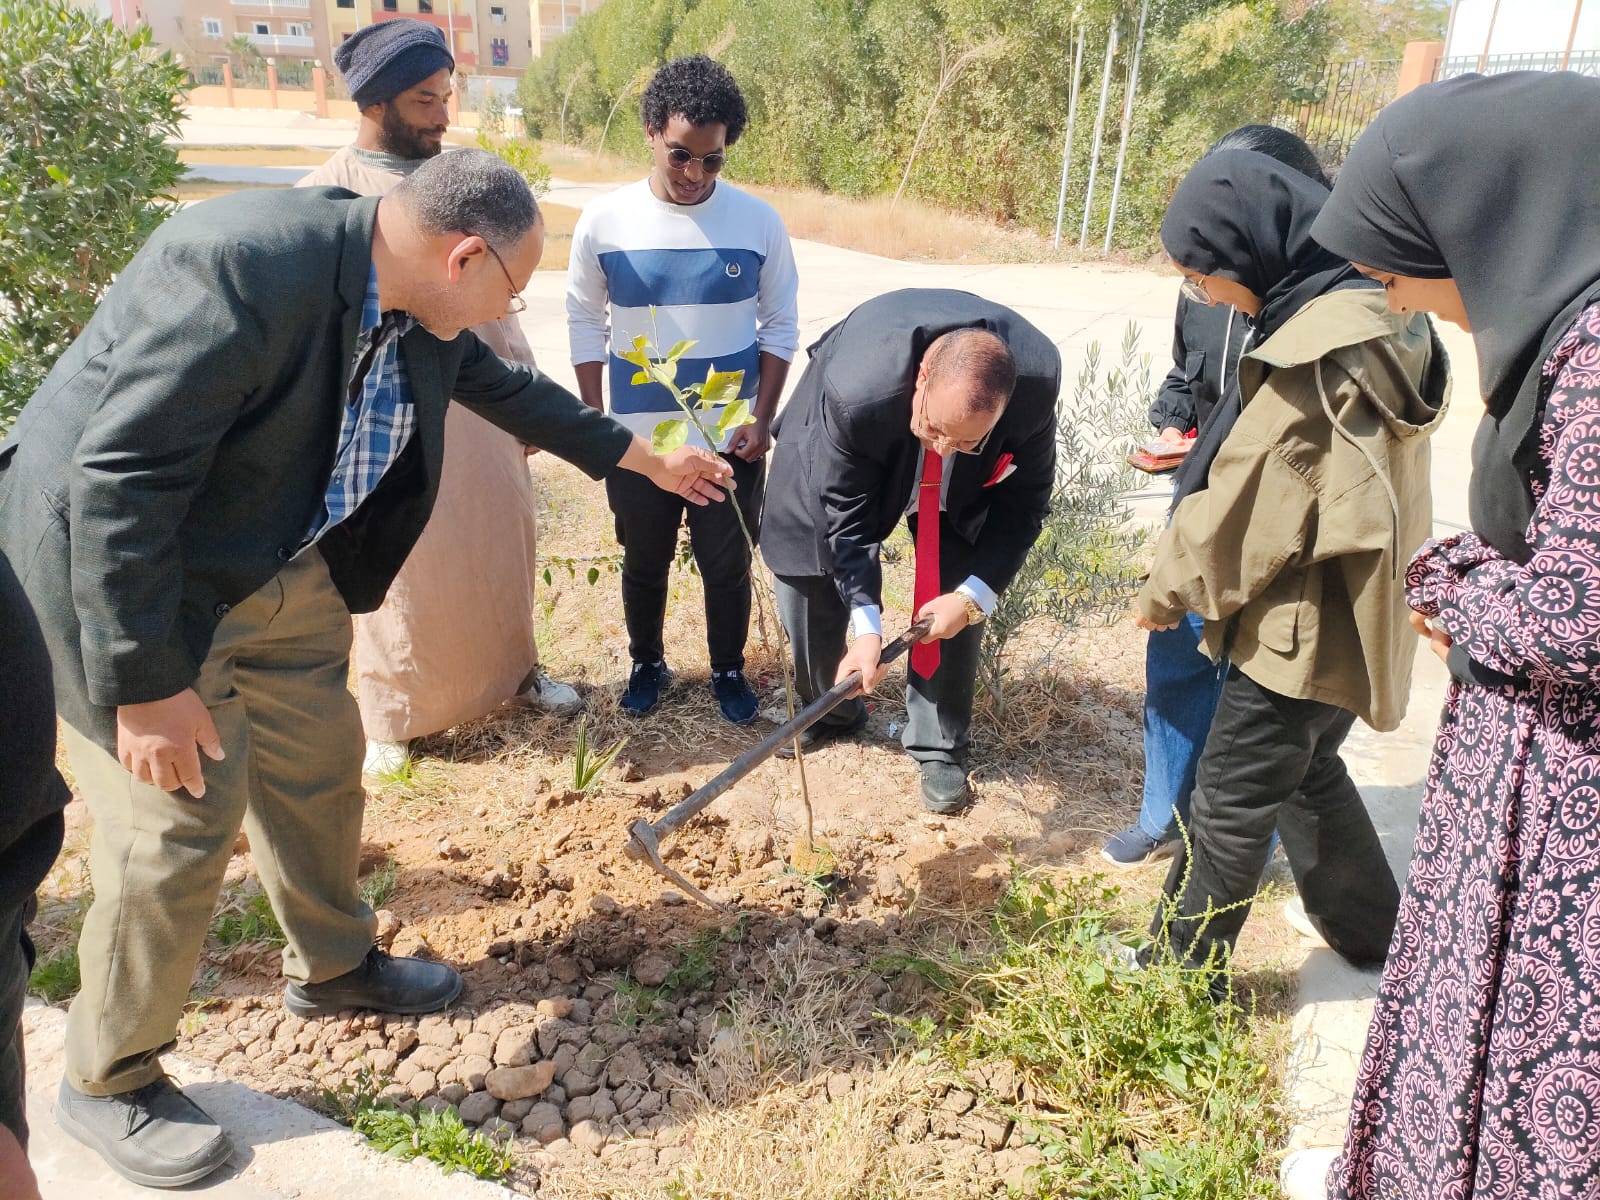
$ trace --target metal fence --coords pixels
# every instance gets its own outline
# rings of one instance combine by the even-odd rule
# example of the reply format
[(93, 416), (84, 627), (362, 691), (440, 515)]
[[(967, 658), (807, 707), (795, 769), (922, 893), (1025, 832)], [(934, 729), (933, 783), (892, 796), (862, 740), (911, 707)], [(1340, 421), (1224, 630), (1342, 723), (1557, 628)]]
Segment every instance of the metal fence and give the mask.
[(1311, 81), (1292, 89), (1276, 115), (1275, 123), (1293, 130), (1306, 141), (1326, 166), (1341, 165), (1355, 139), (1396, 93), (1401, 63), (1397, 60), (1351, 60), (1328, 63)]
[(1451, 57), (1440, 61), (1435, 76), (1436, 81), (1471, 73), (1494, 74), (1526, 70), (1553, 72), (1567, 70), (1590, 76), (1600, 77), (1600, 51), (1580, 51), (1570, 52), (1557, 50), (1553, 51), (1483, 56), (1473, 55)]
[[(312, 66), (298, 63), (280, 63), (275, 66), (279, 88), (284, 90), (305, 91), (313, 89), (315, 80)], [(248, 60), (233, 68), (233, 81), (236, 87), (250, 89), (267, 89), (269, 82), (266, 65), (264, 61)], [(189, 66), (189, 74), (194, 86), (225, 86), (224, 66), (220, 63), (201, 63)], [(325, 92), (331, 98), (346, 98), (342, 89), (336, 90), (333, 73), (329, 72), (325, 78)]]

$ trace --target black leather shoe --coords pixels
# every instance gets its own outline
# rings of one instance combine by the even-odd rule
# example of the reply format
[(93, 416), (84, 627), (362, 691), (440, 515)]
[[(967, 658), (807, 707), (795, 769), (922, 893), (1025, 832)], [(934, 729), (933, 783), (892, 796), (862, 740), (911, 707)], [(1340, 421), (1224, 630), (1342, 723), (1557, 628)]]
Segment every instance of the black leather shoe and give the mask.
[[(809, 753), (835, 741), (852, 738), (863, 730), (867, 723), (867, 714), (863, 711), (857, 720), (847, 725), (833, 725), (820, 722), (811, 725), (799, 735), (802, 752)], [(787, 759), (794, 758), (793, 741), (786, 743), (775, 752), (777, 757)]]
[(952, 815), (960, 813), (970, 807), (974, 799), (965, 769), (959, 765), (938, 761), (928, 761), (920, 764), (922, 801), (925, 808), (940, 815)]
[(395, 958), (374, 946), (357, 968), (338, 977), (316, 984), (289, 983), (285, 991), (285, 1005), (293, 1014), (304, 1017), (350, 1009), (368, 1009), (395, 1014), (423, 1014), (440, 1010), (455, 1000), (462, 990), (462, 978), (450, 966), (415, 958)]
[(55, 1107), (56, 1123), (70, 1136), (96, 1151), (115, 1171), (135, 1183), (152, 1188), (174, 1188), (198, 1181), (222, 1166), (233, 1153), (233, 1145), (217, 1124), (165, 1076), (152, 1083), (131, 1091), (105, 1096), (91, 1096), (80, 1092), (63, 1078)]

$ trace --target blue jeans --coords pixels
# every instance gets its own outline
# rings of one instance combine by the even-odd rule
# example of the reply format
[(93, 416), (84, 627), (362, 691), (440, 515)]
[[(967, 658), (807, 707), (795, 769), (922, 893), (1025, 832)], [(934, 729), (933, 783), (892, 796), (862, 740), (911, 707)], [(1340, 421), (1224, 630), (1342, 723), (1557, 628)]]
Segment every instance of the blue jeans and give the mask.
[(1187, 822), (1197, 768), (1228, 669), (1227, 659), (1214, 663), (1198, 648), (1204, 620), (1188, 612), (1174, 630), (1150, 632), (1147, 645), (1144, 723), (1145, 781), (1138, 825), (1148, 836), (1161, 841), (1172, 834), (1174, 813)]

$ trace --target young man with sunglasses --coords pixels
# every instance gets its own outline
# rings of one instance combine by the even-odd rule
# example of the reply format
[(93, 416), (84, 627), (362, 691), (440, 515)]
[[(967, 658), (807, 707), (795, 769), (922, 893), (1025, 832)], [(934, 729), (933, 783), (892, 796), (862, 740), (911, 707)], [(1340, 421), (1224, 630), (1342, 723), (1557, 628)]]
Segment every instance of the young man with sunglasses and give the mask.
[[(763, 557), (776, 575), (780, 615), (794, 650), (799, 691), (808, 702), (853, 671), (861, 671), (869, 694), (886, 673), (877, 665), (883, 642), (881, 545), (905, 517), (917, 544), (913, 617), (930, 617), (931, 629), (910, 657), (903, 745), (921, 767), (923, 806), (938, 813), (959, 813), (973, 802), (965, 764), (983, 621), (1026, 558), (1048, 511), (1054, 480), (1056, 407), (1061, 359), (1050, 339), (1015, 312), (966, 292), (911, 288), (880, 296), (858, 307), (809, 349), (810, 361), (776, 429), (778, 442), (764, 516)], [(800, 739), (807, 748), (863, 727), (866, 704), (859, 698), (836, 709)]]
[[(567, 298), (570, 341), (581, 398), (602, 411), (603, 382), (609, 374), (611, 415), (646, 438), (659, 422), (682, 416), (668, 391), (656, 383), (633, 385), (636, 368), (618, 356), (641, 334), (661, 353), (683, 339), (695, 344), (679, 362), (679, 384), (703, 380), (710, 369), (745, 372), (741, 395), (751, 406), (754, 422), (733, 431), (719, 449), (733, 469), (734, 497), (753, 533), (759, 521), (771, 424), (798, 341), (795, 265), (786, 229), (771, 206), (719, 179), (729, 147), (736, 143), (746, 124), (745, 103), (732, 76), (713, 60), (700, 54), (666, 63), (642, 96), (643, 127), (654, 159), (651, 175), (586, 206), (573, 234)], [(758, 703), (742, 672), (751, 604), (750, 557), (736, 515), (726, 504), (713, 512), (674, 503), (614, 478), (606, 487), (624, 555), (622, 594), (632, 667), (621, 707), (636, 716), (652, 711), (669, 679), (662, 637), (670, 569), (684, 520), (703, 585), (712, 688), (724, 719), (740, 725), (755, 720)]]

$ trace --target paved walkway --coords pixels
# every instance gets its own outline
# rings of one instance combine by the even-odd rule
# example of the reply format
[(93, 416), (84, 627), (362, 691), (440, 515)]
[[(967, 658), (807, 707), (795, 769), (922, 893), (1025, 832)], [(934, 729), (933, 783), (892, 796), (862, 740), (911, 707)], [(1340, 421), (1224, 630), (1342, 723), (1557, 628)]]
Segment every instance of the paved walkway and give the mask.
[(97, 1155), (62, 1133), (50, 1114), (62, 1071), (65, 1012), (40, 1006), (28, 1009), (23, 1018), (27, 1041), (29, 1149), (44, 1200), (133, 1200), (167, 1194), (198, 1194), (217, 1200), (511, 1200), (510, 1190), (462, 1175), (442, 1176), (432, 1163), (422, 1160), (405, 1162), (379, 1154), (345, 1128), (293, 1102), (258, 1093), (200, 1064), (169, 1056), (164, 1061), (169, 1072), (227, 1131), (237, 1148), (228, 1165), (200, 1183), (169, 1193), (130, 1183), (111, 1171)]
[[(1156, 378), (1165, 370), (1178, 283), (1174, 273), (1095, 264), (935, 265), (897, 262), (801, 240), (794, 246), (801, 279), (802, 347), (867, 298), (888, 290), (914, 286), (963, 288), (1014, 307), (1053, 338), (1062, 350), (1068, 387), (1077, 377), (1087, 345), (1100, 342), (1102, 367), (1115, 356), (1129, 324), (1136, 328)], [(425, 1164), (398, 1164), (364, 1149), (354, 1136), (294, 1105), (252, 1092), (195, 1064), (174, 1062), (173, 1071), (228, 1128), (242, 1148), (229, 1172), (192, 1190), (231, 1200), (359, 1200), (380, 1196), (387, 1200), (473, 1200), (507, 1193), (459, 1176), (442, 1179)], [(1332, 1148), (1342, 1142), (1347, 1107), (1370, 1015), (1377, 975), (1354, 971), (1324, 949), (1311, 951), (1301, 971), (1291, 1078), (1296, 1121), (1290, 1148)], [(1446, 677), (1441, 663), (1420, 649), (1408, 719), (1397, 732), (1379, 736), (1358, 723), (1344, 754), (1377, 823), (1398, 878), (1403, 878)], [(27, 1015), (33, 1149), (46, 1200), (113, 1200), (152, 1193), (124, 1183), (56, 1129), (48, 1111), (60, 1070), (61, 1014), (36, 1008)], [(1434, 444), (1435, 529), (1444, 534), (1465, 525), (1469, 450), (1478, 415), (1475, 362), (1469, 337), (1447, 326), (1443, 332), (1455, 365), (1455, 403)], [(234, 113), (221, 123), (198, 111), (184, 129), (195, 144), (344, 145), (353, 134), (349, 123), (318, 122), (301, 114), (265, 114), (271, 122), (250, 124)], [(565, 272), (538, 272), (527, 292), (529, 308), (522, 320), (543, 369), (571, 388), (576, 384), (568, 359), (563, 300)], [(1296, 1200), (1322, 1197), (1316, 1170), (1288, 1182)], [(1144, 497), (1141, 514), (1158, 520), (1168, 494), (1159, 480)], [(561, 202), (579, 206), (600, 189), (563, 183)], [(1264, 910), (1254, 919), (1278, 919)]]

